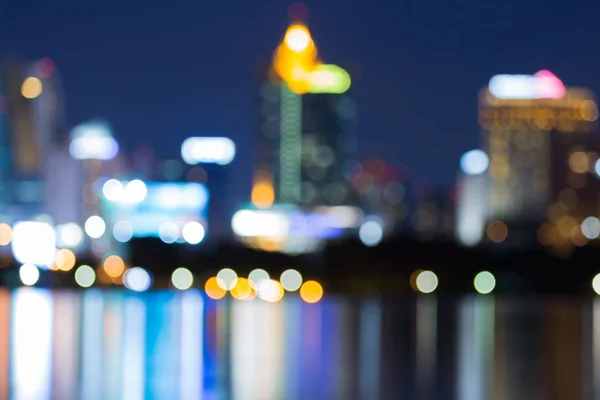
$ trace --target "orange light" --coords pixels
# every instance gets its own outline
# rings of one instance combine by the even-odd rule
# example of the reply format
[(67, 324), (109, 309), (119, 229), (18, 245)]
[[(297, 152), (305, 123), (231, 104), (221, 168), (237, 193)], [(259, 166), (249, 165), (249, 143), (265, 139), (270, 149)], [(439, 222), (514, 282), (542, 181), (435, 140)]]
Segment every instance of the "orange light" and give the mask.
[(121, 276), (124, 271), (125, 267), (124, 260), (123, 262), (122, 258), (116, 255), (111, 255), (105, 259), (104, 264), (104, 271), (109, 277), (114, 278)]
[(507, 237), (508, 233), (508, 229), (505, 223), (501, 221), (493, 221), (488, 225), (487, 229), (487, 233), (488, 237), (492, 242), (497, 243), (503, 242)]
[(224, 297), (226, 293), (226, 291), (219, 286), (216, 277), (212, 277), (206, 281), (205, 287), (205, 291), (207, 295), (211, 298), (216, 300), (220, 299)]
[(0, 226), (0, 244), (1, 246), (5, 246), (11, 243), (12, 239), (12, 229), (9, 225), (5, 223), (1, 223)]
[(76, 259), (75, 254), (71, 250), (67, 249), (62, 249), (57, 251), (55, 258), (55, 264), (57, 268), (62, 271), (70, 271), (75, 265)]
[(307, 281), (300, 287), (300, 295), (303, 300), (308, 303), (316, 303), (322, 299), (323, 293), (323, 288), (318, 282), (314, 281)]
[(273, 204), (275, 196), (274, 190), (272, 185), (268, 182), (258, 182), (253, 187), (251, 196), (251, 200), (254, 205), (259, 208), (268, 208)]
[(236, 286), (231, 290), (231, 294), (235, 299), (240, 300), (249, 300), (252, 295), (253, 290), (247, 278), (238, 278)]

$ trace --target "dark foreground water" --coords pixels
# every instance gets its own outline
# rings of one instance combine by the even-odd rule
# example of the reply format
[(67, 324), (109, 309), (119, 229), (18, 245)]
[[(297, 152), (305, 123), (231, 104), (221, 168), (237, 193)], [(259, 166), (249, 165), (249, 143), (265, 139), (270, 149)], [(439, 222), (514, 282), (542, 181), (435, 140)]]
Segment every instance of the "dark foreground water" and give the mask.
[(257, 300), (248, 302), (207, 300), (198, 292), (153, 292), (139, 295), (120, 291), (55, 292), (32, 288), (0, 293), (0, 399), (39, 400), (197, 399), (282, 400), (356, 399), (571, 400), (600, 398), (600, 304), (599, 300), (519, 299), (486, 297), (440, 298), (429, 296), (391, 301), (325, 298), (322, 302), (311, 306), (290, 295), (282, 303), (272, 304)]

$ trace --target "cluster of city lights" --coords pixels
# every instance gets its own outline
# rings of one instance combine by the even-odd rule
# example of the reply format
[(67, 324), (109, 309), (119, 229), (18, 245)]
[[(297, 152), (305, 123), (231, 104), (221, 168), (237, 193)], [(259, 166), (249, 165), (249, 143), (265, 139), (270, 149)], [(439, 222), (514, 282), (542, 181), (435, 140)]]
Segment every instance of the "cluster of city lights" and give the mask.
[(340, 94), (346, 92), (352, 83), (349, 74), (338, 66), (321, 63), (318, 59), (316, 46), (306, 26), (296, 23), (289, 27), (282, 42), (276, 52), (273, 63), (275, 71), (286, 83), (292, 92), (299, 94), (312, 93), (331, 93)]
[(250, 272), (247, 278), (237, 276), (236, 272), (228, 267), (219, 271), (217, 275), (207, 280), (205, 284), (205, 292), (211, 298), (216, 300), (222, 298), (229, 292), (232, 297), (237, 300), (248, 301), (257, 298), (270, 303), (275, 303), (280, 301), (284, 298), (285, 292), (294, 292), (299, 291), (300, 296), (306, 303), (316, 303), (321, 300), (323, 293), (323, 289), (320, 283), (313, 280), (303, 281), (302, 275), (297, 271), (293, 269), (288, 269), (282, 273), (279, 280), (272, 279), (267, 271), (260, 269), (256, 269)]

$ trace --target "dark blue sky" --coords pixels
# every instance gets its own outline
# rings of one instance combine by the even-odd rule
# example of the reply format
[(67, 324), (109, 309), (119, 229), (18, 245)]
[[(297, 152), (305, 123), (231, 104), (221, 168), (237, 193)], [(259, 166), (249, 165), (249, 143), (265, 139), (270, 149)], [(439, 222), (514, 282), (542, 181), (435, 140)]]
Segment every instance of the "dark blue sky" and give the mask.
[[(413, 176), (430, 178), (435, 184), (448, 185), (453, 181), (461, 153), (479, 145), (479, 130), (476, 122), (477, 92), (495, 73), (534, 73), (541, 69), (550, 69), (568, 85), (584, 85), (600, 92), (600, 1), (573, 2), (529, 0), (479, 1), (475, 0), (385, 1), (349, 0), (308, 1), (310, 29), (324, 61), (359, 70), (351, 90), (359, 105), (359, 142), (362, 156), (379, 154), (390, 161), (404, 161)], [(226, 135), (237, 141), (239, 158), (235, 161), (235, 194), (247, 196), (257, 125), (259, 63), (269, 59), (288, 24), (286, 8), (291, 3), (283, 0), (173, 1), (31, 1), (0, 0), (0, 53), (29, 58), (52, 57), (61, 73), (66, 94), (68, 123), (74, 124), (93, 117), (104, 117), (110, 121), (123, 144), (130, 149), (140, 140), (151, 140), (163, 155), (177, 155), (183, 138), (193, 135)]]

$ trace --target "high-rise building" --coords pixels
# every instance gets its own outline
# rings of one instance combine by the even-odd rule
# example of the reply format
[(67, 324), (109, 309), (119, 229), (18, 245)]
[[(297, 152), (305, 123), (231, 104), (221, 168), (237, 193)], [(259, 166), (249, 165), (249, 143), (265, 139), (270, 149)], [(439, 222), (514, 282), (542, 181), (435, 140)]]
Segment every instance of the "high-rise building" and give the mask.
[(354, 151), (355, 141), (353, 134), (354, 114), (354, 102), (344, 94), (310, 94), (300, 95), (291, 91), (284, 82), (268, 82), (263, 86), (262, 95), (261, 124), (255, 184), (272, 184), (273, 202), (303, 205), (336, 205), (349, 204), (352, 195), (342, 171), (342, 167)]
[[(543, 221), (553, 197), (552, 143), (565, 135), (588, 135), (594, 128), (594, 122), (597, 118), (597, 110), (593, 94), (584, 88), (566, 88), (558, 78), (548, 71), (541, 71), (534, 75), (497, 75), (490, 80), (489, 86), (481, 91), (479, 106), (479, 121), (484, 130), (484, 147), (489, 156), (488, 187), (488, 221), (500, 220), (509, 225), (534, 226)], [(559, 169), (567, 166), (556, 165)]]

